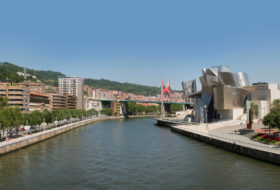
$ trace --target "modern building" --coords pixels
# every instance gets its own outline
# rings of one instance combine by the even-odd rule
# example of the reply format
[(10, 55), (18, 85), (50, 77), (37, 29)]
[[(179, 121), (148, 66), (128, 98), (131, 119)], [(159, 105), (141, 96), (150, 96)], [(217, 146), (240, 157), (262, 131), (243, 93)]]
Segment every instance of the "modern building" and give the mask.
[(269, 113), (271, 106), (272, 102), (277, 99), (280, 99), (280, 86), (279, 84), (259, 83), (255, 83), (254, 85), (244, 87), (249, 91), (249, 98), (257, 107), (256, 113), (255, 114), (258, 119), (262, 119), (265, 115)]
[(5, 83), (0, 83), (0, 96), (4, 96), (7, 97), (9, 106), (18, 107), (16, 106), (20, 107), (21, 111), (26, 112), (28, 112), (29, 98), (29, 92), (25, 84), (17, 83), (3, 82)]
[(29, 92), (30, 96), (28, 97), (30, 97), (29, 104), (29, 111), (35, 111), (33, 110), (44, 111), (46, 109), (50, 109), (50, 104), (49, 106), (50, 101), (48, 96), (44, 94), (33, 92)]
[(77, 103), (76, 106), (77, 109), (82, 109), (83, 107), (83, 101), (84, 79), (77, 77), (60, 77), (58, 80), (58, 90), (59, 94), (63, 95), (64, 94), (69, 94), (75, 96), (76, 96)]
[[(242, 117), (244, 115), (243, 111), (245, 106), (245, 102), (247, 98), (249, 91), (244, 87), (249, 85), (249, 80), (247, 74), (242, 72), (234, 73), (226, 66), (219, 66), (206, 69), (202, 69), (202, 76), (199, 78), (202, 86), (202, 90), (198, 92), (195, 91), (196, 85), (185, 85), (185, 87), (191, 89), (184, 89), (187, 94), (187, 98), (194, 98), (195, 106), (195, 122), (210, 122), (216, 120), (235, 120)], [(191, 80), (190, 84), (194, 82)]]

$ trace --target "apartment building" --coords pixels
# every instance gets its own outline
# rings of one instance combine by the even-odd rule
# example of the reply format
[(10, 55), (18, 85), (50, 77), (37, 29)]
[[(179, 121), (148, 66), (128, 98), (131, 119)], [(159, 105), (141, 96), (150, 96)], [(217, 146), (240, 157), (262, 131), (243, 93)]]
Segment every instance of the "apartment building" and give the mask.
[(18, 107), (16, 106), (20, 107), (21, 111), (26, 112), (28, 111), (29, 99), (29, 92), (25, 84), (18, 83), (4, 82), (5, 83), (0, 83), (0, 96), (4, 96), (7, 97), (9, 106)]
[(33, 92), (29, 92), (29, 98), (30, 96), (29, 105), (29, 111), (35, 111), (33, 110), (44, 111), (46, 109), (50, 109), (50, 101), (48, 96), (44, 94)]
[(69, 94), (73, 96), (76, 96), (76, 102), (77, 100), (76, 108), (78, 109), (82, 109), (83, 107), (83, 97), (84, 83), (84, 79), (77, 77), (60, 77), (58, 80), (58, 90), (59, 94), (63, 95), (64, 94)]
[(45, 84), (36, 82), (32, 82), (28, 81), (28, 82), (23, 83), (26, 84), (27, 88), (30, 92), (41, 93), (39, 94), (44, 94), (46, 93), (46, 89)]
[(53, 94), (48, 94), (50, 102), (50, 109), (53, 110), (59, 109), (63, 109), (67, 108), (67, 97), (63, 95), (59, 94), (51, 93)]
[(84, 85), (84, 92), (86, 93), (88, 97), (92, 97), (93, 95), (93, 89), (87, 85)]
[(76, 96), (75, 96), (68, 94), (63, 95), (66, 97), (66, 108), (71, 109), (75, 109), (76, 107)]

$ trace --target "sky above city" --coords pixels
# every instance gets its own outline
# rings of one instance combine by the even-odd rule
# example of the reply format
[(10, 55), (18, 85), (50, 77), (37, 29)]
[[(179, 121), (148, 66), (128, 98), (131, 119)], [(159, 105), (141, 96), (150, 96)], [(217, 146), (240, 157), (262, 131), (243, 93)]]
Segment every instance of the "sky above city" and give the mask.
[(235, 72), (242, 71), (247, 72), (251, 82), (265, 81), (266, 82), (279, 83), (280, 75), (280, 1), (236, 0), (232, 1), (222, 0), (198, 0), (186, 1), (172, 0), (168, 1), (160, 0), (102, 0), (98, 1), (90, 0), (71, 1), (67, 0), (50, 0), (46, 1), (38, 0), (10, 0), (8, 1), (0, 1), (0, 60), (35, 69), (59, 71), (67, 75), (98, 79), (102, 78), (122, 82), (128, 82), (153, 86), (160, 86), (162, 78), (170, 80), (172, 89), (181, 89), (181, 81), (186, 81), (194, 78), (198, 79), (201, 74), (201, 68), (219, 65), (227, 65)]

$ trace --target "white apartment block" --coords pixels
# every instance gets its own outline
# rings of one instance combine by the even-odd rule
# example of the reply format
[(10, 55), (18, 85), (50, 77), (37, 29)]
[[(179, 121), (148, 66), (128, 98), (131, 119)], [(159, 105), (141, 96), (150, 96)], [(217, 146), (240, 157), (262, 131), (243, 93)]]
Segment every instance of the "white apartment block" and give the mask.
[(58, 88), (59, 94), (69, 94), (75, 96), (76, 96), (77, 100), (76, 108), (78, 109), (82, 109), (83, 107), (83, 93), (84, 79), (77, 77), (60, 77), (58, 80)]

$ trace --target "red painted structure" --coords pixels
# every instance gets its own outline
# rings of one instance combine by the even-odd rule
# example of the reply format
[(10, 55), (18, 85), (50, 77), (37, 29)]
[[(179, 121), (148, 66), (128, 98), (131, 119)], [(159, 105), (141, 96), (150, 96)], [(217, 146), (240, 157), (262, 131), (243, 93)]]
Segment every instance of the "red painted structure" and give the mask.
[(164, 80), (162, 80), (162, 94), (161, 109), (161, 118), (164, 118), (164, 104), (163, 106), (164, 102), (164, 94), (167, 92), (170, 98), (170, 80), (168, 85), (169, 86), (165, 87), (164, 82)]
[(164, 86), (164, 80), (162, 80), (162, 98), (163, 98), (165, 93), (167, 92), (170, 98), (170, 80), (167, 87)]

